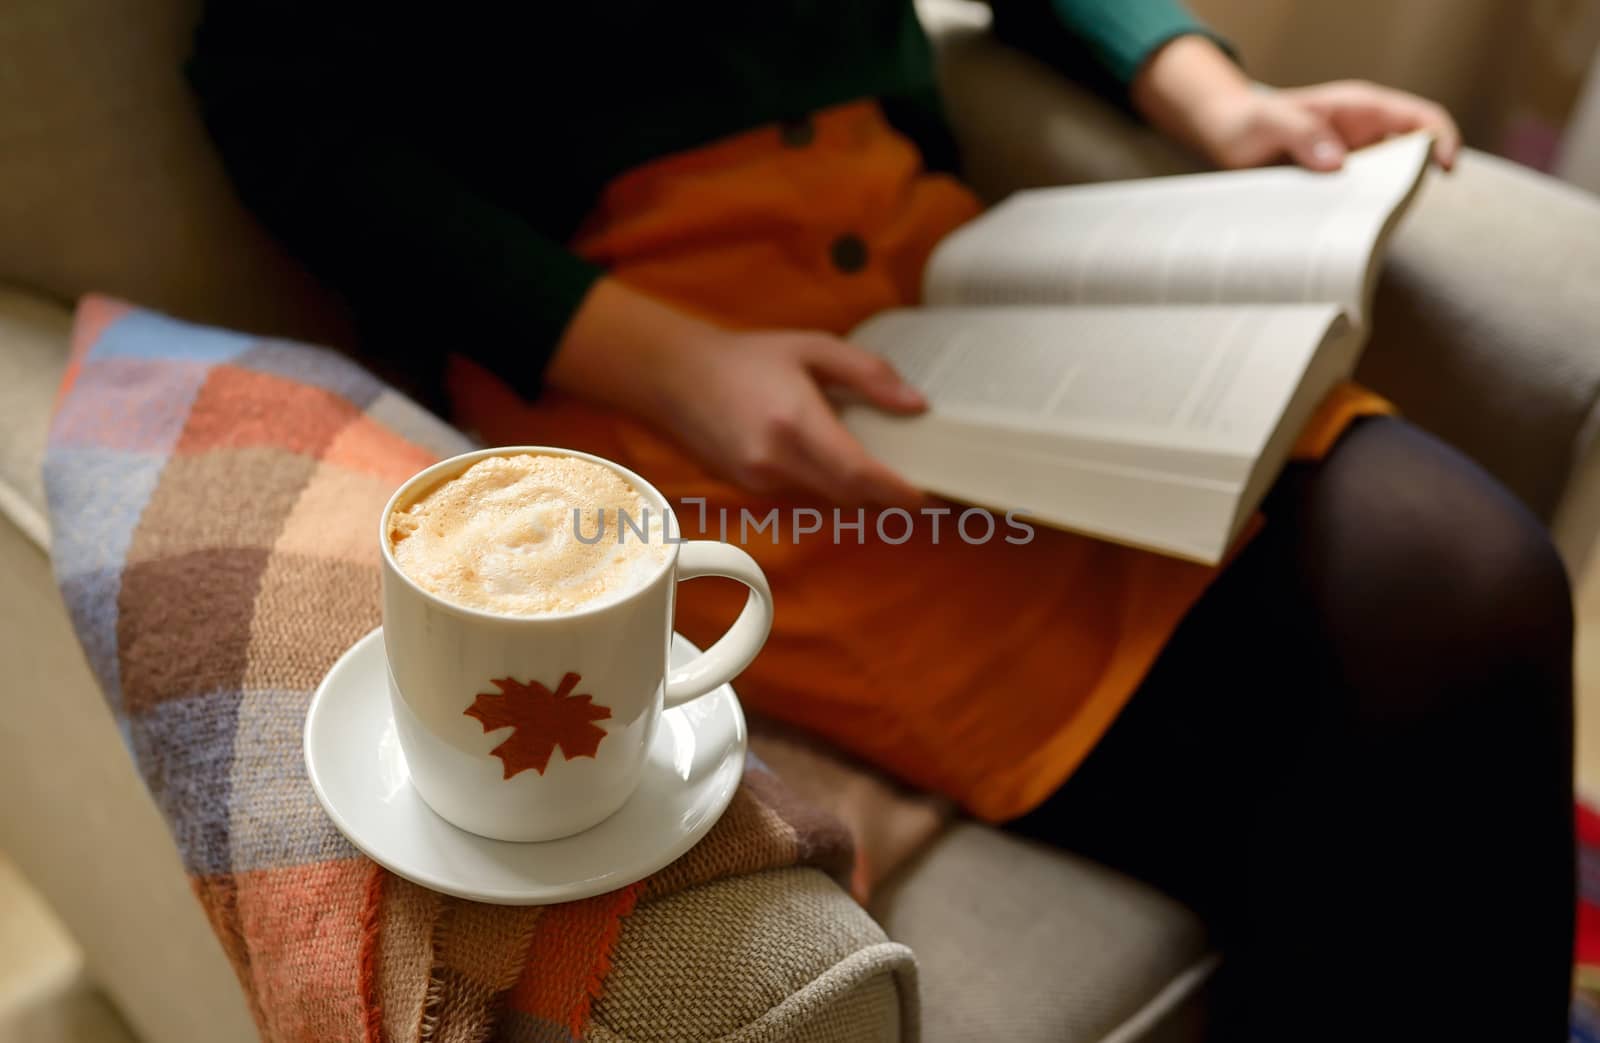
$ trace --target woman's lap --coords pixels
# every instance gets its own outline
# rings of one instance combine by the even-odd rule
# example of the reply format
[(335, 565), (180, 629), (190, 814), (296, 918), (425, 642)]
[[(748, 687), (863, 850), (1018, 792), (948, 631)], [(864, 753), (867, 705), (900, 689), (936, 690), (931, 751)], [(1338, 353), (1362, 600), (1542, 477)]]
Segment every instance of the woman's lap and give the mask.
[[(1375, 419), (1358, 423), (1323, 463), (1292, 467), (1265, 506), (1268, 524), (1186, 617), (1117, 721), (1062, 789), (1011, 828), (1114, 864), (1187, 900), (1207, 916), (1230, 958), (1224, 997), (1251, 999), (1224, 1012), (1240, 1039), (1288, 1031), (1284, 1019), (1315, 1023), (1296, 1038), (1338, 1038), (1392, 1001), (1394, 1038), (1449, 1038), (1457, 1021), (1476, 1038), (1554, 1039), (1563, 1026), (1572, 907), (1571, 805), (1570, 598), (1564, 571), (1538, 522), (1468, 460), (1402, 421)], [(1409, 1011), (1427, 1015), (1408, 1037), (1399, 1021)], [(1319, 1010), (1317, 994), (1359, 998)], [(1438, 1007), (1418, 1001), (1435, 989)]]

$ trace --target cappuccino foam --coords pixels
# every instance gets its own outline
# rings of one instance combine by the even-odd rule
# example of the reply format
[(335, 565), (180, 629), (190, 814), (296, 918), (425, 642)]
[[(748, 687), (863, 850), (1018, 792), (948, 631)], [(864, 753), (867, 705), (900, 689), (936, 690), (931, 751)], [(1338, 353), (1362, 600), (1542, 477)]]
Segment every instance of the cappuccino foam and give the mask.
[[(388, 535), (395, 558), (403, 573), (424, 589), (457, 605), (504, 614), (539, 615), (574, 611), (636, 590), (656, 574), (667, 556), (661, 513), (633, 484), (608, 467), (578, 458), (528, 453), (484, 458), (389, 516)], [(619, 512), (642, 530), (648, 517), (647, 541), (632, 529), (621, 530)], [(603, 519), (603, 536), (595, 540)]]

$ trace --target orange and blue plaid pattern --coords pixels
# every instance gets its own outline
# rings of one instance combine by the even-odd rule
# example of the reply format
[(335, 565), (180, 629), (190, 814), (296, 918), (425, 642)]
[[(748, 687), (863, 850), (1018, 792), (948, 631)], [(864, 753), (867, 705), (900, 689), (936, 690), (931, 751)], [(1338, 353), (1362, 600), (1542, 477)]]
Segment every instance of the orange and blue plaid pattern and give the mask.
[(173, 833), (192, 884), (241, 981), (264, 1039), (275, 1041), (583, 1040), (625, 918), (637, 903), (717, 878), (802, 862), (847, 875), (850, 839), (838, 822), (799, 803), (753, 758), (730, 811), (701, 844), (667, 869), (622, 891), (564, 905), (511, 910), (442, 897), (388, 874), (361, 855), (336, 831), (313, 797), (301, 756), (301, 729), (311, 693), (339, 654), (380, 620), (374, 520), (395, 485), (435, 459), (470, 448), (465, 438), (346, 359), (322, 349), (192, 326), (99, 297), (80, 304), (72, 357), (51, 431), (45, 468), (56, 574), (81, 642), (145, 782)]

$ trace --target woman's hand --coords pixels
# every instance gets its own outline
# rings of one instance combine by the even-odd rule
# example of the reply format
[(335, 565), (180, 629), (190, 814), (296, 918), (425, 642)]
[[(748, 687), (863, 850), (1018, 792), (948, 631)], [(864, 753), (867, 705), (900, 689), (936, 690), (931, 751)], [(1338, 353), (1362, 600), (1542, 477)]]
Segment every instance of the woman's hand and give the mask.
[(916, 504), (922, 496), (915, 488), (870, 455), (841, 423), (824, 391), (831, 388), (851, 393), (880, 408), (897, 413), (919, 413), (927, 403), (879, 357), (829, 334), (797, 331), (732, 332), (686, 315), (608, 278), (598, 283), (572, 322), (546, 374), (549, 383), (573, 394), (626, 409), (674, 435), (709, 469), (757, 493), (800, 488), (835, 502), (850, 504)]
[(1389, 135), (1424, 129), (1435, 135), (1434, 157), (1445, 170), (1453, 167), (1460, 145), (1460, 134), (1448, 113), (1437, 104), (1400, 91), (1360, 81), (1341, 81), (1305, 87), (1270, 91), (1257, 90), (1215, 99), (1197, 111), (1195, 132), (1209, 158), (1223, 168), (1257, 167), (1286, 157), (1313, 170), (1335, 170), (1341, 166), (1347, 151), (1381, 141)]
[(887, 361), (827, 333), (792, 331), (719, 333), (686, 349), (667, 381), (679, 391), (668, 395), (664, 425), (715, 470), (756, 493), (802, 488), (837, 503), (890, 505), (917, 503), (919, 492), (869, 454), (843, 426), (823, 390), (830, 387), (850, 392), (879, 408), (898, 413), (918, 413), (927, 406), (919, 392), (901, 380)]
[(1170, 42), (1151, 58), (1132, 86), (1134, 104), (1151, 123), (1224, 168), (1254, 167), (1286, 159), (1320, 172), (1341, 168), (1346, 152), (1413, 130), (1429, 130), (1435, 137), (1434, 157), (1445, 170), (1453, 167), (1461, 145), (1460, 131), (1443, 107), (1408, 93), (1360, 81), (1344, 81), (1272, 91), (1251, 83), (1231, 60), (1208, 39), (1190, 35)]

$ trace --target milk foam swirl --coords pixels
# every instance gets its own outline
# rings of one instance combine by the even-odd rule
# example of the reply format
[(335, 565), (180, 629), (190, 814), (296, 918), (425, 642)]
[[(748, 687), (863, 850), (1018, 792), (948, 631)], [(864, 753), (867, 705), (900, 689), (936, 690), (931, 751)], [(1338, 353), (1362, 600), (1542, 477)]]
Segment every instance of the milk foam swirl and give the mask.
[[(497, 613), (528, 616), (574, 611), (636, 590), (658, 571), (667, 554), (660, 513), (635, 486), (608, 467), (575, 457), (531, 454), (486, 457), (390, 515), (387, 532), (396, 561), (406, 575), (424, 589), (456, 604)], [(648, 505), (650, 522), (648, 542), (629, 529), (619, 543), (619, 511), (640, 527)], [(603, 518), (604, 537), (594, 539)]]

